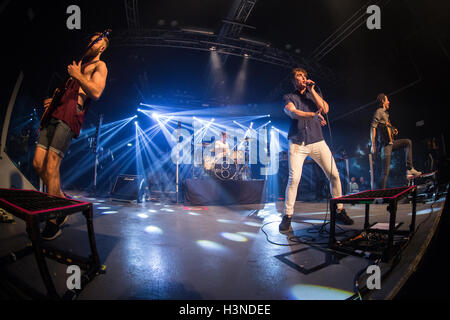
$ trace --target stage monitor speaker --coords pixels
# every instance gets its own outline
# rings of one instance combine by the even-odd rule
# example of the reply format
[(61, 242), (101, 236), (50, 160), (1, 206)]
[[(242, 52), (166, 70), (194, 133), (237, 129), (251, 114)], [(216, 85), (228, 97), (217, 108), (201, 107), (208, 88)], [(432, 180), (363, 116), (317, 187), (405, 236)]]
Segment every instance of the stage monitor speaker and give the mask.
[(111, 194), (111, 198), (123, 200), (137, 200), (137, 202), (141, 202), (145, 191), (144, 180), (142, 176), (138, 175), (132, 175), (122, 174), (118, 175), (112, 189)]

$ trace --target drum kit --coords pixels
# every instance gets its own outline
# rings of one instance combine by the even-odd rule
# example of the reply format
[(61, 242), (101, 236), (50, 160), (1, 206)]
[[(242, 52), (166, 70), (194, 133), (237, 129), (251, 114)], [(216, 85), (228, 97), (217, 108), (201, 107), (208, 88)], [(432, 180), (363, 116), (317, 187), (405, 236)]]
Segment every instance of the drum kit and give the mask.
[(220, 152), (218, 155), (215, 151), (209, 152), (205, 152), (205, 148), (211, 150), (213, 143), (203, 142), (197, 146), (202, 146), (202, 160), (200, 176), (208, 176), (216, 178), (220, 180), (250, 180), (251, 176), (249, 166), (249, 141), (255, 138), (246, 138), (241, 141), (246, 142), (244, 150), (237, 150), (236, 145), (233, 150)]

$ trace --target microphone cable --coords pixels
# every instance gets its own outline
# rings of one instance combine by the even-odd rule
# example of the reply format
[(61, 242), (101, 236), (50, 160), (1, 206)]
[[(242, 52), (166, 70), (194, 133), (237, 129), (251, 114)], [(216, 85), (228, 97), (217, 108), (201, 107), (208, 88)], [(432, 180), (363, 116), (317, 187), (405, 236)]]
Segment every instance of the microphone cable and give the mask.
[[(322, 224), (319, 228), (318, 233), (320, 233), (324, 232), (328, 233), (324, 228), (330, 222), (327, 222), (328, 213), (329, 209), (331, 210), (329, 207), (329, 202), (332, 197), (333, 197), (332, 192), (332, 185), (333, 163), (333, 155), (330, 147), (328, 147), (330, 151), (330, 173), (328, 178), (329, 180), (330, 187), (329, 194), (330, 198), (327, 201), (326, 211), (324, 219)], [(329, 132), (330, 138), (330, 146), (333, 147), (333, 139), (332, 132), (328, 115), (329, 110), (325, 114)], [(323, 94), (320, 88), (316, 83), (314, 87), (317, 87), (319, 96), (322, 98), (322, 110), (324, 110), (325, 98), (324, 100)], [(340, 230), (345, 230), (338, 226), (337, 226)], [(342, 185), (341, 188), (342, 190)]]

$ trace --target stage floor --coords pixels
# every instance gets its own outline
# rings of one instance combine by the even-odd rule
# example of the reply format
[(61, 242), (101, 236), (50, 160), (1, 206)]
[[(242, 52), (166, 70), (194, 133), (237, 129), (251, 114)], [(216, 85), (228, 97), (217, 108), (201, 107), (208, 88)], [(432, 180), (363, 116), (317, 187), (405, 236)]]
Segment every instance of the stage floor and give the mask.
[[(94, 202), (94, 222), (97, 244), (102, 264), (107, 266), (106, 274), (98, 276), (83, 290), (78, 299), (234, 299), (242, 300), (316, 299), (346, 299), (353, 296), (355, 276), (358, 272), (372, 263), (364, 258), (327, 251), (328, 234), (316, 232), (323, 222), (327, 208), (326, 202), (296, 202), (293, 233), (282, 235), (278, 231), (283, 202), (269, 203), (257, 205), (221, 206), (190, 206), (149, 202), (140, 204), (118, 202), (103, 198), (89, 198), (80, 193), (68, 192), (77, 199)], [(381, 283), (381, 289), (368, 292), (363, 299), (392, 299), (419, 262), (438, 224), (446, 198), (442, 198), (434, 203), (417, 203), (417, 232), (403, 252), (398, 263)], [(89, 252), (87, 232), (82, 214), (74, 214), (63, 229), (63, 234), (52, 242), (54, 246), (83, 255)], [(25, 230), (25, 224), (17, 218), (15, 224), (0, 224), (0, 256), (22, 248), (29, 242)], [(8, 266), (8, 271), (27, 281), (32, 287), (45, 291), (33, 255)], [(54, 282), (60, 293), (66, 291), (67, 267), (47, 259)], [(364, 222), (364, 205), (346, 206), (348, 214), (356, 223), (350, 227), (339, 225), (336, 231), (349, 230), (361, 230)], [(371, 222), (388, 222), (388, 213), (385, 205), (371, 205)], [(405, 222), (401, 229), (406, 229), (410, 224), (411, 204), (398, 204), (397, 222)], [(381, 263), (382, 274), (387, 274), (392, 264)], [(312, 244), (294, 242), (292, 236), (298, 236)]]

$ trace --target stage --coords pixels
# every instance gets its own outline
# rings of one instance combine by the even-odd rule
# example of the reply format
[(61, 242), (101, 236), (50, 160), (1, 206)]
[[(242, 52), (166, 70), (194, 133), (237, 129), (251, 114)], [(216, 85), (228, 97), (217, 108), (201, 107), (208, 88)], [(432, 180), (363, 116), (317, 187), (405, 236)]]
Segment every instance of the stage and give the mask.
[[(364, 258), (331, 251), (327, 249), (328, 232), (317, 233), (327, 210), (327, 202), (296, 202), (293, 223), (293, 232), (285, 235), (279, 233), (278, 228), (283, 202), (228, 206), (190, 206), (182, 204), (167, 204), (158, 202), (132, 203), (112, 201), (106, 198), (89, 198), (81, 193), (69, 192), (78, 200), (85, 200), (94, 204), (94, 224), (97, 246), (102, 264), (106, 265), (106, 273), (96, 277), (79, 295), (78, 300), (105, 299), (196, 299), (215, 300), (219, 299), (256, 300), (326, 300), (358, 298), (355, 290), (355, 277), (361, 270), (365, 270), (372, 262)], [(402, 252), (394, 268), (392, 262), (380, 264), (382, 277), (381, 290), (364, 290), (366, 273), (358, 279), (362, 299), (392, 299), (413, 272), (426, 250), (440, 220), (446, 198), (442, 198), (433, 203), (417, 203), (416, 233)], [(85, 221), (81, 214), (74, 214), (63, 229), (63, 234), (51, 244), (57, 247), (81, 255), (89, 251)], [(23, 221), (16, 219), (16, 224), (0, 224), (0, 257), (23, 247), (29, 242)], [(44, 292), (44, 287), (39, 275), (34, 257), (31, 255), (7, 267), (8, 272), (27, 282), (29, 286)], [(67, 267), (47, 259), (51, 275), (59, 293), (66, 290)], [(349, 227), (338, 225), (337, 232), (362, 229), (364, 222), (364, 205), (349, 206), (345, 208), (355, 224)], [(397, 222), (405, 222), (400, 229), (408, 227), (411, 216), (411, 203), (398, 204)], [(371, 222), (388, 222), (388, 215), (385, 205), (371, 205)], [(6, 273), (2, 273), (2, 296), (10, 285), (4, 286)]]

